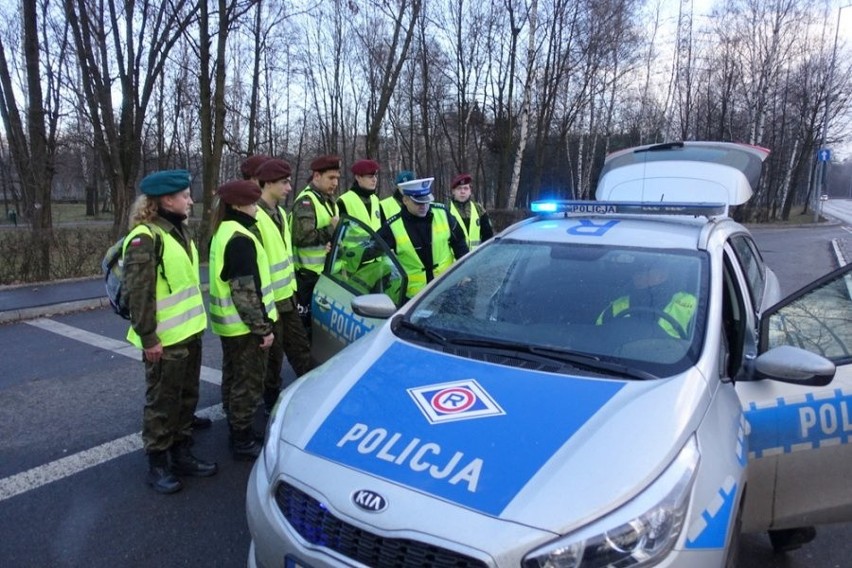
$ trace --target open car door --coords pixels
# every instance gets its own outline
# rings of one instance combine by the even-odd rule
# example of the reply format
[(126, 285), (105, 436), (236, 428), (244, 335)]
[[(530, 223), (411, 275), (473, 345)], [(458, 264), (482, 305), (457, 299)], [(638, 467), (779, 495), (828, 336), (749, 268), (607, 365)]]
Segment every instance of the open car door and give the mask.
[(314, 289), (312, 299), (312, 358), (321, 364), (346, 346), (364, 335), (383, 322), (382, 319), (363, 317), (353, 312), (352, 301), (355, 297), (366, 294), (386, 294), (398, 308), (404, 301), (404, 292), (407, 287), (407, 277), (394, 254), (377, 234), (364, 224), (354, 218), (343, 217), (337, 226), (323, 270)]
[(835, 377), (827, 386), (804, 386), (769, 380), (744, 381), (736, 384), (748, 426), (749, 480), (743, 522), (743, 530), (779, 529), (852, 520), (852, 447), (849, 443), (852, 435), (852, 279), (852, 265), (847, 265), (821, 278), (768, 309), (761, 319), (760, 353), (785, 344), (801, 348), (829, 359), (836, 367)]

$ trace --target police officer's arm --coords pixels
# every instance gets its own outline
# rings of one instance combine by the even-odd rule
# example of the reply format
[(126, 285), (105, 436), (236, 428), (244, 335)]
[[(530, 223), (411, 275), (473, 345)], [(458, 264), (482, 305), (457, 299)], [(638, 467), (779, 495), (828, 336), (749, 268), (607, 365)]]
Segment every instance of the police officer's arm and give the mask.
[(450, 240), (450, 245), (453, 251), (456, 261), (469, 251), (469, 248), (462, 228), (453, 215), (447, 215), (451, 231)]
[(159, 358), (152, 359), (146, 351), (160, 346), (160, 341), (156, 333), (156, 289), (158, 262), (156, 250), (155, 239), (148, 235), (142, 234), (137, 236), (127, 245), (124, 256), (124, 284), (128, 293), (128, 302), (131, 314), (131, 325), (133, 329), (140, 338), (148, 360), (154, 362)]
[(484, 207), (480, 206), (477, 202), (473, 205), (477, 208), (480, 218), (480, 233), (481, 241), (484, 242), (493, 237), (494, 233), (488, 214)]
[(262, 300), (262, 291), (259, 271), (257, 265), (257, 254), (253, 241), (245, 236), (237, 235), (227, 243), (225, 248), (223, 268), (221, 278), (229, 283), (234, 304), (241, 319), (250, 329), (253, 334), (265, 336), (272, 332), (272, 322), (268, 316)]

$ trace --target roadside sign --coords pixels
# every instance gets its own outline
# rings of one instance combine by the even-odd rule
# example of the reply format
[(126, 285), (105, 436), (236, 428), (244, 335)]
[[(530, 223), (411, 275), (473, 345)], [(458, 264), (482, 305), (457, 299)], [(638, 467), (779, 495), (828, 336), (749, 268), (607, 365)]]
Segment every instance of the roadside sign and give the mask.
[(831, 150), (826, 148), (818, 150), (818, 161), (827, 162), (831, 161)]

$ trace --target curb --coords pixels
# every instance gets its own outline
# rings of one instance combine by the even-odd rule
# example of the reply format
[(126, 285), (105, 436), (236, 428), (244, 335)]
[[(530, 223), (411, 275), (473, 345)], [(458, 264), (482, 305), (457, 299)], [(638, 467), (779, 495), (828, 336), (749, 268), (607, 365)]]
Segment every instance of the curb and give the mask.
[(58, 315), (62, 315), (74, 312), (94, 309), (98, 309), (110, 306), (109, 300), (105, 297), (84, 300), (80, 300), (49, 305), (0, 312), (0, 325), (33, 319)]

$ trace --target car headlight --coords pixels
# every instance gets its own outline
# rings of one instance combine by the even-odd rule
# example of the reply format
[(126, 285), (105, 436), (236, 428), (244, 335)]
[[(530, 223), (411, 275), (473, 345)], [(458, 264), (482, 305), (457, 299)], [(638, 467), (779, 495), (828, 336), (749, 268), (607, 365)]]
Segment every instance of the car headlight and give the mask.
[[(691, 437), (670, 466), (638, 497), (613, 514), (591, 526), (563, 537), (530, 553), (524, 560), (524, 568), (585, 568), (608, 567), (614, 568), (647, 566), (657, 563), (673, 548), (683, 527), (689, 503), (689, 498), (700, 458), (695, 439)], [(637, 510), (637, 515), (631, 516), (628, 510)], [(606, 528), (608, 521), (615, 526)], [(613, 520), (628, 518), (626, 522)]]

